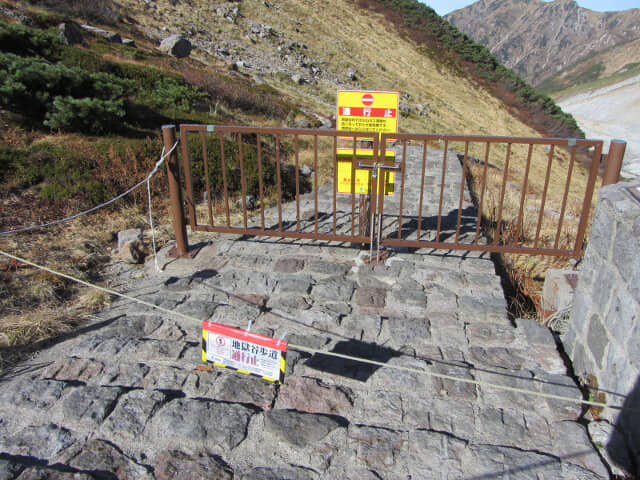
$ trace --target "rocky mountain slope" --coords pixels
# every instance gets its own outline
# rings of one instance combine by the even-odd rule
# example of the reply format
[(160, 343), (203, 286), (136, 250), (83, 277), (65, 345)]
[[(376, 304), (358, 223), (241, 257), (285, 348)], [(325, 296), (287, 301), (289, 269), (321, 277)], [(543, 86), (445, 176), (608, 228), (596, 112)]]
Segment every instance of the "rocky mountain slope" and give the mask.
[(180, 33), (192, 42), (195, 48), (192, 57), (206, 64), (233, 70), (257, 84), (266, 83), (316, 118), (328, 120), (335, 115), (336, 91), (342, 89), (393, 90), (402, 93), (400, 129), (411, 131), (452, 131), (463, 133), (514, 135), (518, 132), (536, 134), (530, 127), (519, 122), (514, 123), (512, 113), (500, 100), (468, 78), (461, 78), (457, 72), (442, 64), (401, 33), (383, 14), (365, 9), (356, 3), (339, 0), (266, 2), (257, 0), (244, 0), (240, 2), (210, 2), (195, 0), (159, 0), (142, 3), (134, 0), (114, 0), (114, 4), (124, 10), (145, 36), (157, 43), (171, 34)]
[[(463, 32), (484, 45), (506, 65), (535, 85), (571, 66), (581, 60), (615, 46), (640, 38), (640, 8), (619, 12), (595, 12), (581, 7), (573, 0), (557, 0), (550, 2), (539, 0), (481, 0), (471, 5), (448, 14), (445, 18)], [(630, 58), (623, 63), (632, 63), (634, 59)]]

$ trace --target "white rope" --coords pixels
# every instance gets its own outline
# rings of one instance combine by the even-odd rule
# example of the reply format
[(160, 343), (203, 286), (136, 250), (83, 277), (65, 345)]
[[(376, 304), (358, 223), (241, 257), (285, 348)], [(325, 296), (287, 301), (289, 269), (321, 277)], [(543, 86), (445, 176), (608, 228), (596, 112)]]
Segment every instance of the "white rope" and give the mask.
[(87, 210), (66, 218), (39, 225), (13, 230), (0, 232), (0, 236), (1, 236), (30, 231), (45, 228), (67, 222), (88, 214), (111, 204), (127, 195), (135, 190), (145, 183), (150, 181), (166, 158), (174, 151), (178, 143), (177, 141), (165, 155), (163, 146), (161, 157), (155, 165), (154, 169), (149, 174), (146, 178), (141, 181), (123, 193), (104, 203)]
[(148, 179), (147, 181), (148, 205), (149, 219), (151, 231), (152, 239), (152, 245), (154, 260), (155, 268), (156, 272), (160, 272), (160, 268), (158, 263), (155, 237), (155, 233), (152, 215), (152, 206), (150, 185), (150, 181)]
[[(389, 364), (372, 360), (341, 354), (334, 352), (323, 351), (289, 343), (288, 347), (293, 350), (339, 358), (396, 370), (405, 371), (458, 382), (472, 384), (482, 387), (519, 393), (529, 395), (597, 407), (621, 410), (621, 407), (604, 403), (524, 389), (448, 375), (426, 370)], [(6, 257), (44, 271), (115, 296), (126, 299), (193, 322), (199, 323), (203, 320), (171, 310), (162, 307), (113, 290), (98, 286), (18, 257), (0, 250), (0, 254)]]
[[(454, 381), (501, 390), (538, 396), (556, 400), (560, 400), (575, 403), (579, 403), (590, 406), (606, 408), (621, 409), (621, 407), (598, 402), (574, 398), (553, 394), (517, 388), (509, 386), (448, 375), (426, 370), (389, 364), (377, 361), (347, 355), (334, 352), (328, 352), (302, 346), (289, 344), (288, 346), (294, 349), (308, 353), (325, 355), (391, 369), (421, 374), (441, 379)], [(525, 380), (525, 378), (519, 378)]]

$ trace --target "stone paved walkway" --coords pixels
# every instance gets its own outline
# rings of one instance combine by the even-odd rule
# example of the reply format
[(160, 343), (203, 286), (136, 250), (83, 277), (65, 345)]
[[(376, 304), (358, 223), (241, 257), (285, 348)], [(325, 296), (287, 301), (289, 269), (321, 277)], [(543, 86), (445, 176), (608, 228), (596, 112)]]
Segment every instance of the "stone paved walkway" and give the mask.
[(152, 261), (140, 269), (116, 264), (111, 288), (194, 318), (186, 321), (128, 300), (117, 300), (93, 322), (0, 378), (0, 479), (88, 478), (157, 479), (178, 478), (257, 479), (601, 479), (609, 476), (580, 422), (580, 405), (447, 380), (320, 355), (309, 355), (293, 349), (287, 353), (287, 376), (282, 386), (222, 369), (201, 372), (201, 319), (243, 328), (278, 338), (285, 334), (291, 344), (370, 358), (383, 363), (580, 398), (549, 331), (532, 320), (509, 321), (500, 280), (488, 255), (423, 251), (393, 254), (380, 266), (364, 265), (359, 250), (343, 245), (314, 245), (307, 242), (212, 236), (194, 259), (171, 260), (160, 252), (161, 274), (154, 271)]

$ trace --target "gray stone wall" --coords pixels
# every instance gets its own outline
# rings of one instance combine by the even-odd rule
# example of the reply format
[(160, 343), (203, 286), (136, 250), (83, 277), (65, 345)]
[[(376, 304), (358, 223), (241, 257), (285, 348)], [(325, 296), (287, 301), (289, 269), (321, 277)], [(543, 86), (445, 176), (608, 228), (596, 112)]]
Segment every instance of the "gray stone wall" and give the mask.
[[(601, 188), (588, 246), (584, 258), (579, 267), (578, 278), (569, 325), (562, 339), (567, 353), (573, 363), (575, 374), (584, 379), (591, 373), (597, 380), (599, 389), (605, 393), (607, 403), (622, 406), (625, 402), (625, 397), (631, 394), (640, 376), (640, 205), (626, 189), (638, 184), (620, 183)], [(603, 417), (613, 421), (620, 410), (608, 409), (601, 413)]]

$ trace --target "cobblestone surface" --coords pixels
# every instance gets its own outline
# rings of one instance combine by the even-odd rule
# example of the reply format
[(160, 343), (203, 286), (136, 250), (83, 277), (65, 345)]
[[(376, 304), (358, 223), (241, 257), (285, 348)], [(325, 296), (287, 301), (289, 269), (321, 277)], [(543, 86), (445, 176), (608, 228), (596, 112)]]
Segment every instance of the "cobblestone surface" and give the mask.
[[(500, 282), (488, 255), (429, 251), (395, 252), (381, 265), (364, 265), (360, 251), (347, 245), (218, 236), (205, 245), (194, 259), (170, 259), (160, 251), (161, 273), (154, 271), (152, 262), (138, 269), (115, 264), (112, 286), (127, 294), (192, 317), (190, 321), (126, 300), (118, 300), (97, 319), (0, 378), (0, 479), (87, 478), (356, 479), (441, 479), (464, 478), (601, 479), (610, 477), (581, 423), (580, 405), (426, 375), (289, 349), (285, 384), (280, 386), (222, 369), (201, 372), (201, 320), (209, 319), (259, 333), (280, 338), (284, 333), (291, 344), (372, 359), (387, 364), (578, 398), (582, 395), (568, 376), (551, 334), (532, 320), (509, 321)], [(448, 205), (458, 205), (459, 197), (452, 186)], [(392, 219), (385, 222), (385, 230), (393, 229)]]

